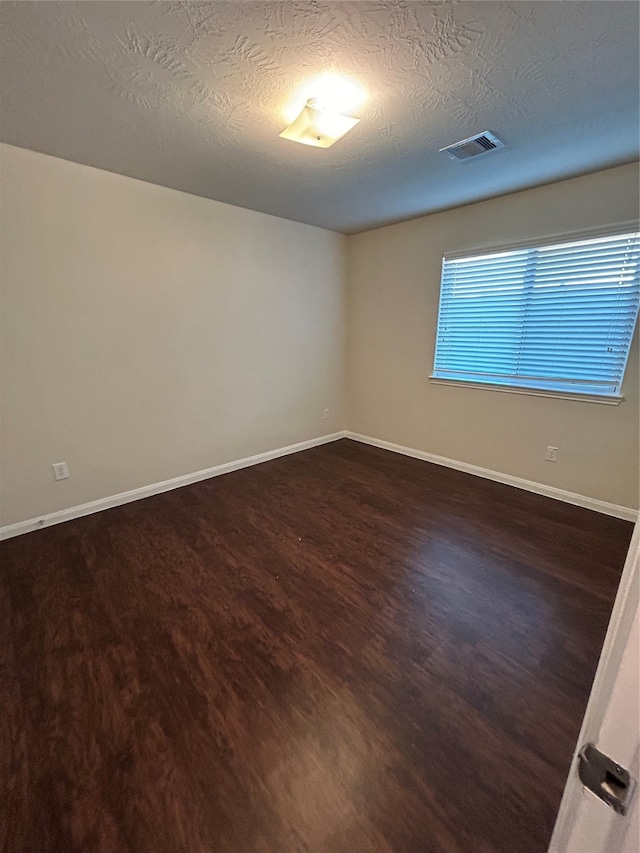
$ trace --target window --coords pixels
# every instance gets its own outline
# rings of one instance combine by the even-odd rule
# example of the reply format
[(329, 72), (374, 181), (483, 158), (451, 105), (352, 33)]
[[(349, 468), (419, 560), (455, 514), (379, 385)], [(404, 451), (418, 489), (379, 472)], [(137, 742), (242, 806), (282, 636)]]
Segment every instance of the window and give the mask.
[(464, 382), (529, 393), (566, 395), (616, 403), (621, 399), (621, 386), (638, 311), (639, 297), (640, 235), (636, 232), (534, 245), (470, 256), (446, 255), (443, 261), (441, 291), (433, 379), (448, 382)]

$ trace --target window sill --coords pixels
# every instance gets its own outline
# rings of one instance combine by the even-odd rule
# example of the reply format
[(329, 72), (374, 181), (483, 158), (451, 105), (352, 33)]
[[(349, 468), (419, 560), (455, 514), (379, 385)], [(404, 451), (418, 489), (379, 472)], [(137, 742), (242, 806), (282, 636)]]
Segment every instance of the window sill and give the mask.
[(446, 379), (430, 376), (429, 381), (433, 384), (472, 388), (480, 390), (503, 392), (523, 395), (565, 399), (576, 401), (602, 404), (613, 406), (617, 406), (625, 400), (624, 396), (603, 396), (527, 388), (518, 386), (502, 385), (487, 383), (480, 383), (461, 380)]

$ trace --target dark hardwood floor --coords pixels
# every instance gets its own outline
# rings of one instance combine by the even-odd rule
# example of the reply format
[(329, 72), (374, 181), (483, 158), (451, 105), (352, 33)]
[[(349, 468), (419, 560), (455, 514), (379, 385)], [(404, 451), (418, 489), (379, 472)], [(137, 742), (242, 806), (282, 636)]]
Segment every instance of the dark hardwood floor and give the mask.
[(0, 656), (1, 746), (0, 837), (7, 853), (177, 853), (394, 853), (544, 851), (548, 844), (631, 533), (631, 524), (471, 476), (344, 440), (4, 542), (0, 547)]

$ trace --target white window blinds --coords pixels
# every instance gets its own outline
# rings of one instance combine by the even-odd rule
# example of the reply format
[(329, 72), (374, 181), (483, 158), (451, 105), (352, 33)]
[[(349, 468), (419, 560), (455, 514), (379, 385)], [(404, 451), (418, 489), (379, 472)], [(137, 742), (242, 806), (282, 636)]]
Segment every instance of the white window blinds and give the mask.
[(440, 303), (433, 378), (598, 397), (618, 397), (638, 312), (639, 296), (640, 238), (636, 232), (500, 251), (471, 257), (445, 257), (443, 261)]

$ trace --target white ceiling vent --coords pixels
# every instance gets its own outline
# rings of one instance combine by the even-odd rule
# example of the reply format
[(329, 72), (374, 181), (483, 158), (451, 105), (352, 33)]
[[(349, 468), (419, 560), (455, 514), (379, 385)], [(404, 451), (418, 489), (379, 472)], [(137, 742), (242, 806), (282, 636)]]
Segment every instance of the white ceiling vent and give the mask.
[(459, 161), (464, 161), (479, 155), (496, 149), (505, 147), (503, 142), (489, 131), (485, 131), (479, 134), (443, 148), (439, 151), (445, 153), (452, 159)]

